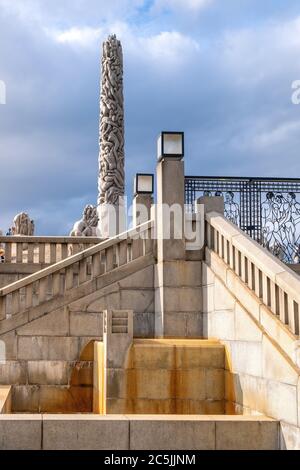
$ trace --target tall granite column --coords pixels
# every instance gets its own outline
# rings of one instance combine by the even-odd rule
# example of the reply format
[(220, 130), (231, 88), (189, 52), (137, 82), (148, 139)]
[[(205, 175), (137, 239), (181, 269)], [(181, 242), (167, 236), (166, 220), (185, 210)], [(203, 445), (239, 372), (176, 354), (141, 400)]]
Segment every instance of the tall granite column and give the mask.
[(98, 186), (99, 190), (98, 201), (99, 227), (102, 237), (108, 237), (114, 235), (125, 229), (121, 226), (125, 223), (123, 219), (125, 177), (124, 168), (124, 110), (123, 87), (123, 62), (122, 47), (120, 42), (115, 35), (111, 35), (103, 44), (102, 69), (100, 109), (100, 138), (99, 171)]

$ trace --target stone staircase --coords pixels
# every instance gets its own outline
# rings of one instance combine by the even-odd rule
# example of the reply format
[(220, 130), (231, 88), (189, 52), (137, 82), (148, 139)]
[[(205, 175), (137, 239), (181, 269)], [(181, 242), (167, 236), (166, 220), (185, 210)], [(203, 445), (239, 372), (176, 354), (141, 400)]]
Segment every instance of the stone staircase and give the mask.
[[(6, 363), (0, 363), (0, 385), (12, 385), (12, 411), (20, 412), (91, 412), (93, 400), (93, 342), (102, 338), (102, 311), (105, 307), (99, 307), (99, 302), (111, 302), (110, 290), (122, 292), (122, 285), (136, 276), (144, 280), (148, 267), (150, 276), (153, 271), (154, 258), (152, 248), (152, 240), (148, 236), (153, 223), (149, 222), (127, 233), (100, 243), (0, 289), (0, 340), (6, 344)], [(98, 306), (92, 307), (92, 311), (88, 311), (88, 305), (97, 302)]]

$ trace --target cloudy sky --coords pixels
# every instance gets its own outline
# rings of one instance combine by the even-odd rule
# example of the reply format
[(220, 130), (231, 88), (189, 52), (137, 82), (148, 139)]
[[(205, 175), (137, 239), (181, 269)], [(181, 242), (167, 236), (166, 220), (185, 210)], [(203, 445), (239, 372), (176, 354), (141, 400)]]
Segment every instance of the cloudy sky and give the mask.
[(68, 234), (74, 221), (79, 219), (85, 203), (96, 203), (97, 191), (99, 90), (101, 41), (113, 31), (122, 40), (125, 66), (126, 144), (126, 167), (127, 191), (130, 196), (134, 172), (155, 172), (156, 137), (161, 130), (184, 130), (186, 135), (186, 174), (202, 175), (271, 176), (300, 176), (300, 106), (291, 104), (292, 82), (300, 78), (300, 0), (109, 0), (0, 0), (0, 80), (5, 82), (7, 90), (7, 105), (0, 105), (0, 189), (1, 193), (0, 228), (6, 230), (16, 213), (25, 210), (36, 220), (37, 233), (43, 235)]

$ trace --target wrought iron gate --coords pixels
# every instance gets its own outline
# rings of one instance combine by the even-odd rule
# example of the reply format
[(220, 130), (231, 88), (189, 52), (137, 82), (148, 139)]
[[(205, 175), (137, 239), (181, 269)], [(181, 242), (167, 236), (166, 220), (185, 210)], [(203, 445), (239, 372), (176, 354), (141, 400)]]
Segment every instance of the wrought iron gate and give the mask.
[(186, 176), (185, 181), (185, 195), (187, 207), (191, 210), (195, 200), (201, 196), (223, 196), (225, 204), (225, 216), (253, 238), (268, 249), (282, 260), (288, 263), (300, 263), (300, 179), (258, 178), (216, 177), (202, 177)]

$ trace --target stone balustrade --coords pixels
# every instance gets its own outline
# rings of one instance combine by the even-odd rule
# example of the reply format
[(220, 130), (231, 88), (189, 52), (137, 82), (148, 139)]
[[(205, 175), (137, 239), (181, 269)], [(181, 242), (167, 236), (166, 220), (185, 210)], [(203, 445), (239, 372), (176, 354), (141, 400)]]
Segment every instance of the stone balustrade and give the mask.
[(151, 253), (153, 249), (153, 241), (152, 232), (153, 222), (149, 221), (129, 231), (109, 239), (60, 261), (18, 281), (0, 289), (0, 321), (40, 305), (44, 302), (63, 296), (67, 296), (69, 291), (99, 276), (138, 258)]
[(207, 247), (218, 255), (234, 272), (262, 302), (283, 324), (287, 325), (293, 334), (300, 335), (299, 323), (300, 323), (299, 313), (300, 297), (300, 277), (283, 263), (272, 255), (268, 250), (259, 245), (238, 228), (227, 220), (221, 215), (215, 212), (211, 212), (206, 215), (206, 239)]
[(76, 254), (86, 249), (99, 243), (101, 240), (96, 237), (49, 237), (27, 236), (2, 236), (0, 239), (0, 247), (4, 249), (4, 254), (2, 262), (6, 264), (20, 264), (43, 265), (50, 265), (62, 260), (73, 254)]

